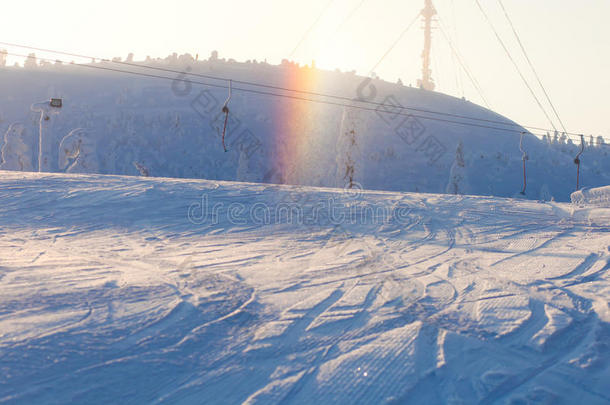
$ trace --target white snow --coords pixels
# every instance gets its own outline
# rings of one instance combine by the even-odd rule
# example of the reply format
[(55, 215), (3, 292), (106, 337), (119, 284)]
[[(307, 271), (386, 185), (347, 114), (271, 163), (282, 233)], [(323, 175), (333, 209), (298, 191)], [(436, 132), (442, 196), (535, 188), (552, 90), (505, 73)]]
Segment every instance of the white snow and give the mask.
[[(86, 142), (87, 159), (70, 166), (69, 172), (188, 178), (342, 187), (351, 180), (367, 189), (416, 192), (488, 195), (511, 197), (520, 192), (523, 186), (520, 134), (524, 129), (509, 119), (468, 101), (442, 94), (355, 75), (351, 72), (330, 72), (285, 62), (278, 66), (253, 62), (240, 63), (216, 58), (196, 61), (189, 55), (173, 55), (165, 59), (148, 60), (145, 64), (162, 70), (100, 62), (86, 68), (72, 65), (47, 65), (29, 68), (0, 67), (0, 87), (5, 97), (0, 98), (0, 135), (6, 134), (6, 149), (19, 153), (21, 163), (9, 156), (3, 168), (51, 172), (64, 172), (66, 161), (62, 140), (71, 141), (67, 148), (74, 151), (74, 131), (80, 128)], [(580, 148), (563, 136), (552, 134), (542, 139), (529, 134), (523, 137), (523, 149), (528, 154), (526, 199), (568, 201), (576, 186), (576, 167), (573, 160)], [(581, 157), (580, 186), (598, 187), (610, 184), (609, 147), (591, 137)], [(220, 136), (225, 118), (221, 108), (227, 96), (226, 81), (174, 73), (187, 71), (194, 74), (238, 80), (343, 97), (336, 99), (234, 83), (226, 139), (228, 153), (223, 150)], [(359, 106), (368, 110), (245, 92), (239, 89), (271, 91), (278, 94)], [(151, 78), (101, 70), (95, 68), (127, 70), (163, 76), (168, 79)], [(53, 97), (63, 98), (63, 108), (51, 108), (44, 101)], [(24, 135), (20, 141), (11, 134), (20, 122)], [(501, 131), (511, 127), (515, 132)]]
[(590, 188), (583, 189), (575, 192), (571, 194), (571, 200), (573, 204), (586, 205), (592, 205), (597, 206), (610, 207), (610, 186), (604, 186), (606, 187)]
[(32, 160), (32, 155), (24, 126), (18, 123), (10, 126), (4, 136), (4, 144), (1, 150), (0, 170), (33, 171), (34, 167)]
[(1, 172), (0, 184), (0, 403), (431, 403), (571, 403), (604, 404), (610, 403), (610, 231), (610, 208), (486, 197), (365, 191), (211, 181), (91, 175)]

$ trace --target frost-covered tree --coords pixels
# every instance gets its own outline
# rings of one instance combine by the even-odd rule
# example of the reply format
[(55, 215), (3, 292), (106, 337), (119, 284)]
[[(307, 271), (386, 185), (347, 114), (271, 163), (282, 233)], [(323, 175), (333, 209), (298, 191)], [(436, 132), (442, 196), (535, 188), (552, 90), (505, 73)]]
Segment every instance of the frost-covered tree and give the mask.
[(599, 147), (601, 147), (605, 145), (605, 142), (603, 137), (601, 136), (597, 136), (596, 141), (596, 145)]
[(467, 193), (468, 189), (467, 182), (466, 165), (463, 152), (463, 144), (460, 140), (456, 149), (455, 159), (450, 170), (450, 175), (448, 184), (446, 188), (446, 192), (450, 194), (463, 194)]
[(6, 66), (7, 58), (7, 51), (4, 49), (0, 49), (0, 67), (4, 67)]
[(178, 58), (178, 54), (174, 52), (173, 54), (165, 58), (169, 65), (174, 66), (177, 64)]
[(558, 145), (559, 143), (559, 135), (558, 131), (554, 131), (553, 139), (552, 143), (554, 144), (552, 145)]
[(26, 130), (24, 126), (18, 122), (10, 126), (4, 136), (4, 142), (1, 151), (0, 170), (34, 171), (32, 160), (33, 156), (31, 147), (27, 141)]
[(36, 57), (35, 53), (30, 53), (26, 59), (24, 63), (24, 68), (29, 69), (37, 68), (38, 66)]
[(84, 129), (79, 128), (72, 131), (62, 139), (59, 148), (59, 169), (64, 172), (69, 173), (95, 173), (99, 172), (99, 165), (96, 153), (95, 143)]
[(239, 153), (238, 167), (236, 173), (236, 180), (245, 182), (252, 181), (252, 172), (249, 166), (249, 160), (246, 151), (242, 149)]
[(187, 65), (187, 66), (195, 62), (195, 60), (193, 57), (193, 56), (188, 53), (185, 54), (181, 55), (180, 55), (177, 60), (180, 65)]
[(551, 140), (550, 134), (547, 131), (547, 133), (543, 135), (542, 139), (543, 141), (546, 145), (550, 145), (552, 141)]
[(550, 191), (549, 187), (545, 182), (541, 188), (539, 198), (542, 201), (552, 201), (553, 199), (553, 197)]
[(248, 145), (244, 143), (238, 143), (239, 153), (238, 165), (236, 171), (236, 177), (237, 181), (252, 182), (260, 182), (264, 180), (263, 177), (267, 171), (263, 162), (265, 159), (262, 150), (259, 148), (254, 149), (253, 145)]
[(353, 188), (357, 180), (359, 174), (357, 169), (361, 158), (360, 154), (358, 138), (364, 131), (363, 124), (360, 118), (358, 110), (351, 108), (345, 107), (343, 113), (341, 125), (340, 134), (337, 140), (337, 186), (342, 187)]

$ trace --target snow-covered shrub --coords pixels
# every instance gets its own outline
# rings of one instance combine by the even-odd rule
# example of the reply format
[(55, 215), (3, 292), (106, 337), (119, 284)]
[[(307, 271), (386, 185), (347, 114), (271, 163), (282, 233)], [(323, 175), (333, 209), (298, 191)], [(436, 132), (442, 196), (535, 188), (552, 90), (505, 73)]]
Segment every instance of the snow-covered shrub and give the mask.
[(137, 169), (141, 176), (145, 177), (149, 177), (150, 175), (150, 169), (140, 162), (134, 161), (133, 163), (136, 169)]
[(464, 194), (468, 192), (466, 168), (466, 164), (464, 159), (463, 148), (463, 144), (460, 140), (456, 149), (455, 159), (453, 164), (450, 170), (449, 182), (446, 189), (446, 193), (453, 194)]
[(361, 159), (360, 154), (358, 138), (362, 132), (362, 121), (360, 118), (358, 110), (351, 108), (345, 107), (343, 113), (340, 134), (337, 140), (337, 187), (343, 187), (352, 188), (356, 182), (358, 163)]
[(36, 56), (34, 53), (30, 53), (24, 63), (24, 68), (29, 69), (37, 68), (38, 66)]
[(26, 130), (24, 126), (18, 122), (9, 127), (4, 136), (4, 143), (1, 150), (0, 170), (34, 171), (34, 167), (32, 161), (32, 151), (26, 139)]
[(85, 130), (80, 128), (72, 131), (66, 136), (62, 140), (59, 147), (59, 167), (61, 171), (68, 173), (97, 173), (99, 170), (99, 165), (96, 154), (95, 143)]

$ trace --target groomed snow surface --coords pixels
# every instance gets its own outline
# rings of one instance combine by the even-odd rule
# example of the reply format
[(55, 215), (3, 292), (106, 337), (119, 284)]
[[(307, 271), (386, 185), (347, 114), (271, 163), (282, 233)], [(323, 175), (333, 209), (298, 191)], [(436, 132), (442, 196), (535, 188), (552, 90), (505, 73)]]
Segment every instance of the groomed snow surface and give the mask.
[(610, 403), (610, 209), (599, 205), (550, 203), (494, 198), (331, 189), (191, 180), (149, 179), (131, 177), (0, 172), (0, 403), (194, 403), (380, 403), (449, 404)]

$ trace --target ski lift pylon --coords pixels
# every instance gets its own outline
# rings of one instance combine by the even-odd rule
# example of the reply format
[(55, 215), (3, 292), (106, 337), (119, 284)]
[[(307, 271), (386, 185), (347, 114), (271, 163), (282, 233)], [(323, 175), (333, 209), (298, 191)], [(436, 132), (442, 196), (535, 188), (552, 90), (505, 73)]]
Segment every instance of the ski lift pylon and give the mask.
[(584, 152), (585, 144), (584, 139), (584, 135), (580, 134), (581, 142), (581, 148), (574, 160), (574, 162), (577, 166), (577, 171), (576, 188), (577, 192), (579, 189), (579, 182), (580, 162), (580, 157), (583, 152)]

